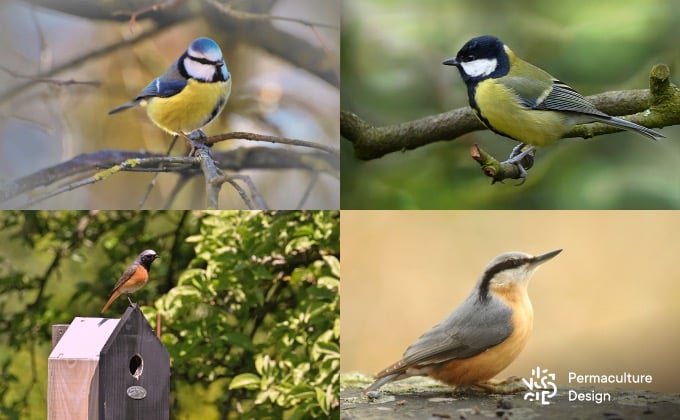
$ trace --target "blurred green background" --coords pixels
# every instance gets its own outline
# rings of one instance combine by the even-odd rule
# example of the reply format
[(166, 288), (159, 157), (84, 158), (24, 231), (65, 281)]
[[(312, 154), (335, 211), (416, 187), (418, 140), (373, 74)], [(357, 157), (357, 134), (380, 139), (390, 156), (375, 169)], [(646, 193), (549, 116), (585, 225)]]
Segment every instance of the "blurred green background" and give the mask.
[[(157, 312), (162, 317), (162, 340), (171, 357), (170, 396), (172, 419), (224, 419), (339, 418), (339, 212), (164, 211), (160, 212), (104, 211), (83, 212), (5, 211), (0, 213), (0, 419), (45, 419), (48, 386), (47, 360), (51, 350), (51, 325), (70, 323), (75, 316), (101, 318), (100, 310), (120, 275), (142, 249), (154, 248), (161, 257), (151, 268), (149, 284), (131, 296), (155, 329)], [(117, 299), (103, 317), (120, 318), (129, 302), (124, 296)]]
[[(561, 2), (527, 1), (518, 2), (430, 0), (423, 2), (373, 0), (369, 1), (345, 0), (342, 12), (341, 108), (355, 113), (377, 126), (401, 123), (468, 105), (465, 86), (456, 69), (440, 65), (444, 59), (454, 56), (462, 45), (472, 37), (485, 34), (497, 35), (521, 57), (545, 69), (586, 96), (612, 90), (648, 88), (648, 74), (654, 64), (665, 63), (671, 67), (672, 81), (680, 80), (676, 70), (680, 61), (677, 43), (680, 33), (680, 3), (659, 0), (645, 1), (577, 1)], [(508, 209), (621, 209), (634, 208), (664, 209), (680, 207), (680, 127), (670, 127), (659, 130), (668, 138), (655, 143), (633, 133), (614, 134), (588, 139), (567, 139), (539, 151), (536, 164), (523, 187), (514, 187), (515, 180), (492, 186), (469, 155), (468, 148), (475, 142), (496, 157), (505, 158), (516, 143), (487, 130), (471, 133), (453, 141), (445, 141), (401, 153), (393, 153), (373, 161), (360, 161), (354, 157), (351, 143), (342, 139), (342, 208), (384, 208), (407, 209), (429, 208)]]

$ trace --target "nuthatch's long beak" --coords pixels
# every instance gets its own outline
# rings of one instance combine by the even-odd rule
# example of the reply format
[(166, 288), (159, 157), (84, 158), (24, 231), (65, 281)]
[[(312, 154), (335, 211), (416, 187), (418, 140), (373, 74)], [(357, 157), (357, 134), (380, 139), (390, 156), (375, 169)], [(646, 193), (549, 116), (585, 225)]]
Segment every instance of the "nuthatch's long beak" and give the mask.
[(551, 259), (557, 255), (562, 251), (562, 249), (558, 249), (541, 255), (535, 256), (532, 262), (531, 263), (532, 266), (536, 266), (541, 264)]

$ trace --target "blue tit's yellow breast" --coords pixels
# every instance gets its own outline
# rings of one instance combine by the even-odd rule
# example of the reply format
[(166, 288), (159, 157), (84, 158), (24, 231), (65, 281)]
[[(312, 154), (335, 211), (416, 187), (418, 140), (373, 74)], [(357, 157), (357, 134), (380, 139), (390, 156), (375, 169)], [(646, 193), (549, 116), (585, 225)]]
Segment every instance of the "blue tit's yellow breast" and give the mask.
[(203, 127), (209, 123), (221, 112), (229, 97), (231, 89), (231, 79), (224, 82), (205, 83), (190, 79), (182, 91), (173, 96), (164, 98), (160, 97), (150, 98), (147, 102), (147, 113), (152, 122), (162, 129), (172, 134), (189, 133)]
[(475, 99), (477, 107), (476, 112), (481, 121), (495, 132), (533, 146), (545, 146), (551, 144), (560, 139), (570, 126), (565, 115), (554, 111), (543, 111), (529, 109), (521, 104), (516, 93), (511, 89), (499, 83), (494, 79), (487, 79), (478, 84), (475, 93)]

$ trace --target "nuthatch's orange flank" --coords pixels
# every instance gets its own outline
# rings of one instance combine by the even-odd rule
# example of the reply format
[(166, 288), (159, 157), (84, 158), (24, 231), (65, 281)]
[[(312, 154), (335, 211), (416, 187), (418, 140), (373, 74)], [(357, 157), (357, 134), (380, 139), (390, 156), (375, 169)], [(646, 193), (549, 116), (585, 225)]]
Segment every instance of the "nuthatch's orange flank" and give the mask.
[(504, 253), (490, 262), (467, 299), (443, 321), (427, 332), (407, 348), (401, 360), (378, 373), (376, 380), (366, 391), (375, 391), (386, 383), (418, 375), (428, 376), (450, 385), (461, 386), (474, 385), (492, 378), (510, 364), (524, 348), (533, 328), (533, 309), (526, 289), (531, 276), (540, 265), (560, 253), (561, 249), (535, 256), (519, 252)]

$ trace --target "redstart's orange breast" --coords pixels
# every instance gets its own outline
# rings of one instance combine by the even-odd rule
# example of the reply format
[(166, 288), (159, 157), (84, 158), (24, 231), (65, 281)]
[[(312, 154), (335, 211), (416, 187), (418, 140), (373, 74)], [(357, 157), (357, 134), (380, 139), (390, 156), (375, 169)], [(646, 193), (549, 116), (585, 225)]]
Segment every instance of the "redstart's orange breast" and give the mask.
[(152, 262), (160, 256), (153, 250), (149, 249), (139, 254), (135, 261), (128, 267), (120, 277), (115, 285), (112, 293), (100, 313), (105, 312), (117, 297), (124, 293), (128, 295), (136, 291), (146, 284), (149, 278), (149, 272)]
[(464, 302), (444, 320), (423, 335), (407, 348), (401, 360), (378, 373), (376, 380), (366, 391), (374, 391), (389, 382), (417, 375), (429, 376), (451, 385), (462, 386), (477, 384), (492, 378), (510, 364), (520, 353), (527, 341), (533, 327), (533, 310), (527, 292), (528, 281), (539, 265), (557, 255), (561, 249), (537, 256), (516, 252), (505, 253), (492, 260), (487, 266), (472, 292)]

